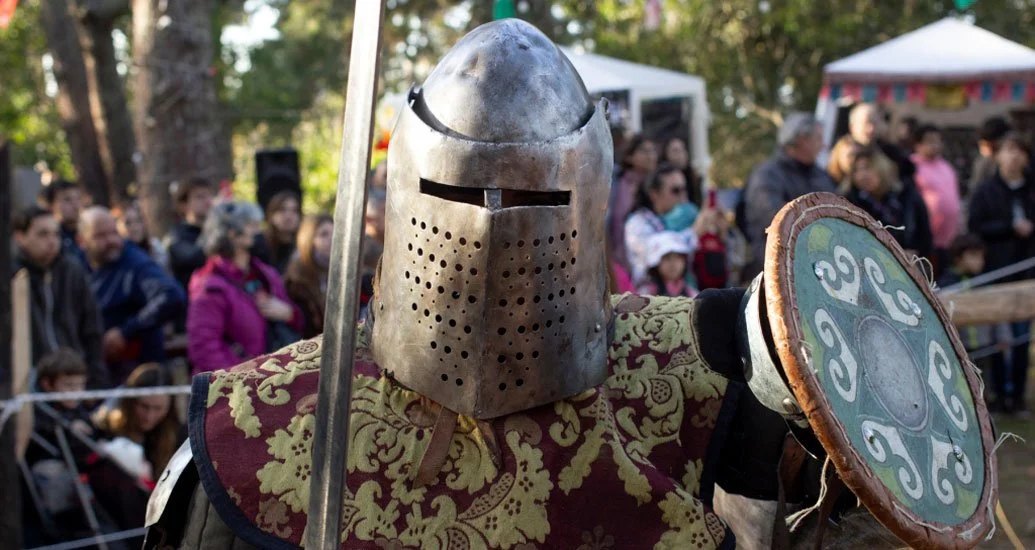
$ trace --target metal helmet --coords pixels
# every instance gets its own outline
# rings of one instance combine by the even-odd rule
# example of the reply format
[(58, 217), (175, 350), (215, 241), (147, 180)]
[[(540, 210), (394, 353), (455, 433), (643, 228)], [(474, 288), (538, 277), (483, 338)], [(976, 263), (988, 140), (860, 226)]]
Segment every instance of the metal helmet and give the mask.
[(606, 101), (594, 104), (569, 59), (538, 29), (517, 19), (483, 24), (464, 37), (445, 55), (421, 88), (414, 90), (389, 143), (385, 242), (371, 345), (376, 361), (400, 383), (461, 414), (487, 419), (556, 401), (600, 384), (606, 377), (610, 317), (604, 227), (613, 163), (612, 141), (606, 118)]

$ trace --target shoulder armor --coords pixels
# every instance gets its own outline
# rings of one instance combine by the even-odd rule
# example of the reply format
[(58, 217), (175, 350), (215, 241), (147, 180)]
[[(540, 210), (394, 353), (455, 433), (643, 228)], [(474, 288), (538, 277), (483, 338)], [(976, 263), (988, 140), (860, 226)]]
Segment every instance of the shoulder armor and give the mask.
[[(145, 527), (150, 527), (157, 524), (162, 518), (167, 505), (175, 494), (185, 491), (184, 487), (196, 485), (198, 476), (192, 464), (193, 455), (189, 441), (185, 441), (171, 458), (166, 468), (160, 477), (156, 486), (148, 502), (145, 520)], [(189, 469), (188, 475), (183, 474)]]

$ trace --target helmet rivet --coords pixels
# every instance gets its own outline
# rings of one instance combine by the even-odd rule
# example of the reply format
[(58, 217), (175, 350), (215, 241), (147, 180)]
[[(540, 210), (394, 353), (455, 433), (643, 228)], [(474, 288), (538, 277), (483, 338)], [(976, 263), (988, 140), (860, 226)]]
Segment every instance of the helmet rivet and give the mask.
[(952, 450), (953, 454), (957, 460), (958, 461), (962, 461), (964, 455), (963, 454), (962, 449), (957, 445), (955, 443), (952, 447)]
[(864, 431), (864, 435), (866, 439), (870, 444), (874, 443), (876, 439), (875, 434), (871, 429), (867, 429)]
[(602, 330), (602, 326), (600, 324), (596, 324), (595, 326), (595, 330), (596, 332), (600, 332)]
[(823, 279), (824, 273), (824, 269), (818, 264), (820, 263), (816, 263), (815, 265), (814, 263), (814, 273), (818, 279)]
[(789, 397), (787, 397), (782, 400), (782, 405), (784, 409), (787, 413), (792, 414), (797, 412), (797, 407), (794, 401)]

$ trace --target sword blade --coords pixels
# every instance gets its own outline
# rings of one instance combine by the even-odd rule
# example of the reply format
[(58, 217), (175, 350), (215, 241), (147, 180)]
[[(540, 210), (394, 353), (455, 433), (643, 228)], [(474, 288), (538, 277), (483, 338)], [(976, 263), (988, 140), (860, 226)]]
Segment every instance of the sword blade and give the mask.
[(307, 549), (337, 550), (340, 542), (342, 510), (349, 442), (349, 421), (359, 284), (359, 267), (364, 225), (365, 204), (371, 154), (374, 119), (386, 0), (358, 0), (356, 4), (347, 88), (331, 257), (313, 446), (309, 507), (304, 544)]

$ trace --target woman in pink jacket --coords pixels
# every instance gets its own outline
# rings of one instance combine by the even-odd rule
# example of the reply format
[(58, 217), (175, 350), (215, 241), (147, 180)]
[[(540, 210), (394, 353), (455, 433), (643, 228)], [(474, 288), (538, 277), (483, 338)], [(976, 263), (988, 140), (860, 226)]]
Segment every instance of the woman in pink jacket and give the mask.
[(235, 366), (243, 361), (280, 348), (297, 340), (302, 329), (303, 319), (300, 309), (289, 299), (283, 282), (276, 270), (253, 256), (250, 250), (259, 231), (262, 214), (258, 207), (250, 203), (228, 202), (215, 206), (206, 219), (199, 241), (208, 258), (206, 264), (195, 272), (190, 280), (187, 323), (188, 353), (195, 374)]

